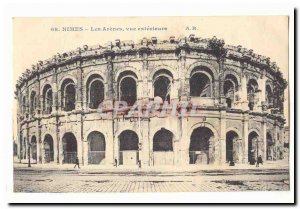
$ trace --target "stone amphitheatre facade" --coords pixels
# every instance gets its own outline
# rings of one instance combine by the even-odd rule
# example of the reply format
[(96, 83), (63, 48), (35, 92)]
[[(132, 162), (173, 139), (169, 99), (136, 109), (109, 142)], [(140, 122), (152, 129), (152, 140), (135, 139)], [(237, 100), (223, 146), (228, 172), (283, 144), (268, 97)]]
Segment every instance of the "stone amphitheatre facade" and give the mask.
[[(154, 37), (150, 39), (145, 38), (137, 42), (116, 40), (103, 46), (84, 46), (76, 50), (56, 55), (46, 61), (40, 61), (22, 75), (17, 82), (15, 94), (18, 102), (18, 158), (25, 161), (30, 156), (31, 162), (59, 164), (73, 163), (77, 156), (81, 165), (112, 166), (114, 165), (169, 166), (201, 165), (205, 164), (220, 165), (233, 161), (238, 164), (246, 164), (260, 155), (266, 160), (277, 160), (282, 158), (285, 120), (283, 114), (284, 90), (287, 84), (276, 64), (267, 57), (256, 54), (252, 51), (239, 46), (225, 45), (224, 41), (216, 38), (202, 39), (192, 35), (178, 39), (174, 37), (161, 41)], [(153, 113), (146, 116), (128, 116), (126, 112), (116, 114), (109, 108), (101, 114), (96, 110), (102, 103), (109, 100), (114, 101), (125, 100), (130, 107), (138, 101), (145, 103), (153, 101), (166, 102), (171, 105), (186, 102), (197, 107), (197, 114), (168, 114), (163, 116)]]

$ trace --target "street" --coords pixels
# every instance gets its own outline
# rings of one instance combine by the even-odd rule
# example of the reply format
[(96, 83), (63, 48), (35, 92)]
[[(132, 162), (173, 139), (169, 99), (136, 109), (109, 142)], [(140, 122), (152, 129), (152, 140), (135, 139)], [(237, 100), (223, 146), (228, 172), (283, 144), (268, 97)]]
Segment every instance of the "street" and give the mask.
[(58, 193), (63, 192), (209, 192), (232, 191), (284, 191), (289, 190), (289, 174), (287, 168), (268, 169), (264, 168), (238, 169), (229, 169), (223, 170), (219, 169), (184, 171), (152, 171), (134, 170), (130, 171), (126, 170), (72, 169), (72, 167), (65, 169), (46, 169), (19, 167), (14, 167), (14, 192), (54, 192)]

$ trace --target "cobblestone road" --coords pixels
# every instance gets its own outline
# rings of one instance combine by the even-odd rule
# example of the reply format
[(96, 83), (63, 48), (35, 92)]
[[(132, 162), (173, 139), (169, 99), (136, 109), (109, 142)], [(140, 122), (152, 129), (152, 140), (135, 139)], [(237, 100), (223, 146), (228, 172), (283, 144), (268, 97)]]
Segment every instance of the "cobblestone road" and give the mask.
[(113, 172), (78, 170), (40, 170), (36, 169), (14, 168), (14, 191), (17, 192), (205, 192), (228, 191), (273, 191), (280, 190), (282, 191), (289, 190), (289, 178), (288, 171), (284, 169), (252, 170), (203, 171), (185, 172), (142, 172), (136, 171), (128, 173), (119, 171)]

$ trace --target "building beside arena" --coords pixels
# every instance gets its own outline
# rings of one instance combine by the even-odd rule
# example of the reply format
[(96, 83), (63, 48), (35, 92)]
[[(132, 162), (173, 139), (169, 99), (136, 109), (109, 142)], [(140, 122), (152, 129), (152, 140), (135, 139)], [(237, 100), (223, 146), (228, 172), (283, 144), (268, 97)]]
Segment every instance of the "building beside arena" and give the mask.
[[(76, 50), (56, 55), (46, 61), (40, 61), (22, 75), (18, 81), (15, 94), (18, 102), (18, 156), (20, 160), (31, 158), (32, 162), (60, 164), (73, 163), (77, 156), (82, 165), (96, 164), (100, 166), (127, 165), (155, 166), (164, 165), (172, 165), (176, 166), (210, 164), (225, 164), (231, 162), (247, 164), (261, 155), (264, 160), (277, 160), (283, 158), (285, 120), (283, 114), (284, 89), (287, 85), (277, 65), (268, 58), (257, 54), (240, 46), (225, 45), (224, 41), (216, 38), (204, 39), (191, 36), (178, 39), (174, 37), (161, 41), (154, 37), (150, 39), (145, 38), (138, 42), (117, 40), (102, 46), (84, 46)], [(134, 114), (124, 111), (115, 112), (117, 101), (125, 101), (129, 108), (141, 101), (142, 107), (134, 110)], [(176, 110), (175, 114), (169, 112), (163, 116), (159, 114), (164, 103)], [(147, 104), (153, 102), (160, 107), (147, 114), (140, 114), (135, 112), (145, 113)], [(187, 104), (187, 114), (181, 114), (182, 104)], [(113, 107), (104, 107), (100, 105), (110, 100)], [(196, 113), (191, 113), (191, 107), (196, 107)]]

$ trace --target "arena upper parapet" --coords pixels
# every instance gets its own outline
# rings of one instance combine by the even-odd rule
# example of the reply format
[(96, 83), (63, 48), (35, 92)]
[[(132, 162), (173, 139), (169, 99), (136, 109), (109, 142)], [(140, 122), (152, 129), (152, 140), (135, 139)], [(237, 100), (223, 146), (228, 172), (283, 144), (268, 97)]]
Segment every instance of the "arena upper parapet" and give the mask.
[(61, 65), (84, 58), (106, 57), (108, 55), (117, 55), (136, 54), (138, 57), (144, 53), (156, 52), (154, 53), (173, 52), (179, 56), (181, 49), (187, 49), (201, 52), (205, 52), (213, 54), (217, 57), (221, 57), (229, 59), (233, 59), (248, 63), (255, 66), (268, 70), (281, 81), (284, 82), (282, 75), (276, 62), (271, 62), (270, 58), (265, 56), (254, 53), (252, 49), (247, 49), (240, 46), (225, 45), (225, 42), (221, 39), (217, 39), (216, 37), (203, 39), (199, 37), (195, 37), (193, 34), (188, 37), (184, 37), (176, 39), (173, 35), (167, 40), (158, 40), (155, 36), (150, 39), (144, 38), (136, 43), (133, 41), (123, 41), (116, 39), (114, 43), (110, 42), (107, 43), (102, 46), (98, 45), (91, 46), (85, 45), (81, 48), (80, 47), (75, 50), (63, 53), (58, 53), (51, 58), (43, 61), (38, 61), (38, 64), (32, 65), (31, 69), (27, 69), (17, 81), (17, 86), (21, 86), (28, 80), (36, 75), (46, 71), (52, 67)]

